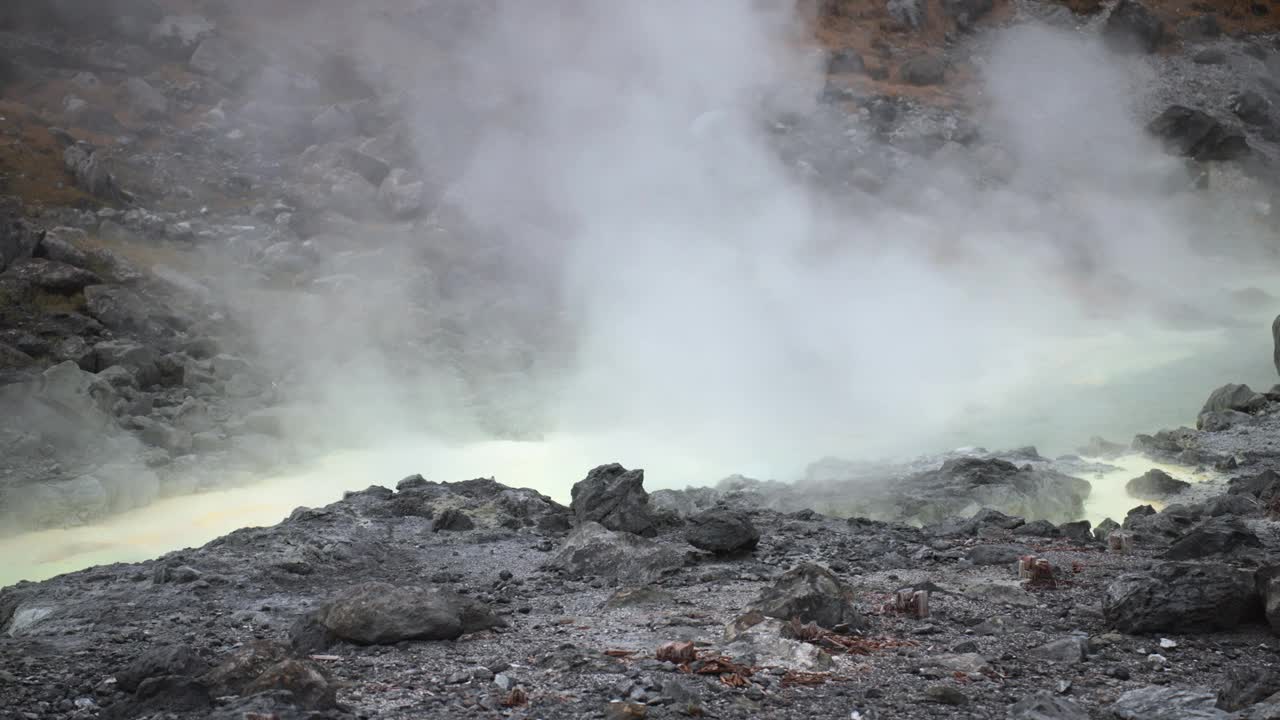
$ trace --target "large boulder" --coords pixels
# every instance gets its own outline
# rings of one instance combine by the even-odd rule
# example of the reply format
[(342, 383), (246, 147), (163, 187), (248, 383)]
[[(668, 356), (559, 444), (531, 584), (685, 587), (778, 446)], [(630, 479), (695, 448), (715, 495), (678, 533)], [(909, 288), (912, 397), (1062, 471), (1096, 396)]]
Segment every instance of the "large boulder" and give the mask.
[(91, 271), (61, 262), (39, 258), (24, 258), (11, 263), (5, 272), (7, 276), (14, 277), (32, 288), (56, 295), (70, 296), (82, 291), (87, 286), (102, 283), (101, 279)]
[(1163, 471), (1158, 469), (1152, 469), (1142, 475), (1127, 482), (1125, 486), (1126, 491), (1130, 496), (1145, 500), (1159, 500), (1182, 492), (1190, 487), (1190, 483), (1173, 478)]
[(578, 523), (596, 522), (608, 529), (650, 537), (657, 533), (655, 520), (649, 504), (648, 495), (643, 486), (644, 472), (640, 469), (628, 471), (618, 463), (595, 467), (586, 477), (571, 488), (571, 506)]
[(686, 532), (686, 539), (697, 548), (718, 554), (727, 554), (755, 549), (761, 536), (745, 513), (721, 508), (715, 508), (691, 517)]
[(1102, 35), (1105, 44), (1114, 51), (1122, 53), (1152, 53), (1159, 47), (1165, 36), (1163, 23), (1148, 9), (1136, 0), (1120, 0), (1113, 9), (1103, 26)]
[(1280, 673), (1273, 668), (1228, 665), (1223, 685), (1218, 689), (1216, 708), (1228, 711), (1237, 711), (1264, 700), (1280, 691)]
[(1216, 694), (1208, 688), (1189, 688), (1170, 686), (1149, 686), (1126, 691), (1109, 707), (1110, 715), (1121, 720), (1229, 720), (1235, 716), (1216, 708)]
[(466, 633), (503, 626), (504, 622), (480, 601), (440, 589), (393, 585), (377, 582), (369, 582), (345, 590), (318, 611), (316, 619), (337, 638), (364, 645), (391, 644), (408, 640), (452, 640)]
[(1029, 465), (1019, 466), (1002, 459), (959, 458), (946, 461), (938, 470), (920, 473), (892, 483), (880, 504), (890, 504), (894, 520), (915, 521), (927, 524), (937, 523), (949, 518), (970, 516), (984, 507), (1028, 520), (1047, 520), (1057, 523), (1073, 521), (1084, 514), (1084, 502), (1092, 488), (1088, 481), (1051, 470), (1033, 468)]
[(121, 204), (128, 202), (129, 196), (118, 185), (114, 176), (107, 167), (101, 153), (86, 143), (77, 143), (66, 148), (63, 157), (66, 170), (73, 175), (79, 187), (90, 194), (108, 203)]
[(1149, 633), (1165, 631), (1187, 632), (1207, 632), (1232, 629), (1257, 617), (1260, 609), (1252, 574), (1226, 566), (1185, 562), (1170, 562), (1157, 565), (1148, 572), (1123, 575), (1108, 586), (1103, 598), (1103, 614), (1110, 627), (1128, 633)]
[(772, 586), (763, 590), (760, 596), (749, 608), (749, 612), (785, 621), (796, 620), (802, 623), (814, 623), (829, 630), (842, 625), (856, 629), (865, 627), (867, 623), (853, 604), (855, 598), (853, 590), (842, 582), (830, 571), (818, 565), (807, 563), (788, 571)]
[(41, 240), (41, 234), (24, 221), (9, 217), (0, 217), (0, 271), (4, 270), (16, 261), (31, 257)]
[(1254, 413), (1266, 408), (1268, 402), (1265, 396), (1252, 390), (1247, 384), (1228, 384), (1214, 390), (1202, 408), (1201, 413), (1230, 410), (1247, 413)]
[(686, 554), (673, 546), (627, 533), (612, 531), (595, 522), (586, 522), (577, 527), (565, 540), (553, 561), (569, 573), (576, 576), (597, 576), (613, 578), (626, 582), (649, 582), (683, 566), (686, 561)]
[(1147, 125), (1147, 131), (1162, 141), (1167, 149), (1171, 152), (1203, 162), (1236, 160), (1248, 156), (1252, 151), (1244, 135), (1236, 129), (1229, 128), (1205, 112), (1179, 105), (1169, 107)]
[(1241, 549), (1262, 547), (1262, 543), (1256, 534), (1237, 518), (1229, 516), (1211, 518), (1200, 524), (1172, 545), (1165, 553), (1163, 557), (1171, 560), (1188, 560), (1230, 554)]

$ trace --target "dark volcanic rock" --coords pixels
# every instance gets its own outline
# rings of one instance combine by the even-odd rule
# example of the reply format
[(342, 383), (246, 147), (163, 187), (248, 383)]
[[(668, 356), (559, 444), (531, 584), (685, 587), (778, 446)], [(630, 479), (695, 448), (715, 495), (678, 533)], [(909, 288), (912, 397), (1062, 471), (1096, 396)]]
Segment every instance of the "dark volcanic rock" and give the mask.
[(1159, 500), (1181, 492), (1190, 487), (1190, 483), (1173, 478), (1163, 471), (1153, 468), (1141, 476), (1128, 481), (1125, 487), (1128, 494), (1133, 497), (1148, 500)]
[(1084, 708), (1069, 700), (1049, 693), (1041, 692), (1022, 699), (1010, 707), (1008, 715), (1010, 720), (1089, 720), (1089, 714)]
[(474, 529), (475, 524), (469, 516), (464, 512), (455, 508), (450, 508), (441, 512), (435, 519), (433, 523), (433, 531), (462, 531)]
[(1057, 522), (1071, 521), (1081, 516), (1091, 487), (1087, 481), (1051, 470), (1035, 469), (1029, 466), (1019, 467), (1003, 459), (958, 458), (946, 461), (938, 470), (917, 474), (895, 483), (891, 490), (891, 502), (896, 505), (901, 519), (935, 523), (950, 517), (962, 517), (982, 508), (989, 508), (1030, 521), (1041, 519)]
[(976, 546), (970, 550), (967, 557), (974, 565), (1011, 565), (1024, 555), (1035, 554), (1030, 546), (1015, 544), (985, 544)]
[(1160, 139), (1171, 152), (1200, 161), (1227, 161), (1240, 159), (1249, 155), (1252, 151), (1244, 135), (1238, 131), (1227, 127), (1213, 117), (1202, 111), (1175, 105), (1169, 107), (1147, 126), (1148, 132)]
[(1254, 413), (1267, 407), (1267, 400), (1265, 396), (1254, 391), (1247, 384), (1228, 384), (1214, 390), (1202, 408), (1201, 413), (1229, 410), (1248, 413)]
[(578, 523), (595, 522), (609, 529), (650, 537), (656, 534), (656, 528), (647, 493), (643, 487), (644, 470), (639, 469), (628, 471), (617, 463), (597, 467), (591, 471), (585, 479), (575, 484), (571, 491), (571, 506)]
[(195, 677), (208, 670), (208, 664), (186, 646), (176, 645), (155, 648), (148, 650), (136, 658), (125, 668), (115, 675), (118, 686), (125, 691), (134, 692), (143, 681), (149, 678), (173, 675)]
[(1280, 672), (1272, 668), (1252, 667), (1243, 667), (1234, 665), (1228, 667), (1224, 681), (1217, 694), (1216, 708), (1229, 711), (1237, 711), (1264, 700), (1272, 695), (1280, 692)]
[(628, 533), (611, 531), (597, 523), (589, 522), (581, 525), (568, 536), (556, 557), (556, 562), (572, 575), (611, 577), (630, 582), (647, 582), (683, 566), (687, 560), (684, 553), (668, 544), (651, 540)]
[(1112, 628), (1129, 633), (1146, 633), (1163, 631), (1200, 632), (1232, 629), (1258, 615), (1258, 602), (1251, 574), (1225, 566), (1185, 562), (1171, 562), (1157, 565), (1150, 572), (1126, 574), (1114, 581), (1107, 587), (1103, 600), (1103, 615)]
[(1254, 418), (1249, 414), (1233, 410), (1220, 410), (1202, 413), (1197, 417), (1196, 428), (1208, 432), (1221, 432), (1237, 425), (1250, 422)]
[(1227, 516), (1212, 518), (1200, 524), (1176, 542), (1162, 557), (1172, 560), (1187, 560), (1227, 554), (1242, 548), (1257, 548), (1263, 545), (1255, 533), (1234, 517)]
[(902, 64), (899, 70), (899, 77), (901, 81), (912, 85), (924, 86), (941, 84), (945, 79), (946, 65), (940, 58), (931, 55), (923, 54), (911, 58)]
[(1208, 688), (1189, 688), (1158, 686), (1151, 686), (1128, 691), (1120, 696), (1110, 708), (1111, 715), (1122, 720), (1228, 720), (1230, 716), (1215, 707), (1216, 695)]
[(0, 271), (4, 270), (16, 261), (32, 257), (41, 239), (41, 234), (24, 221), (9, 217), (0, 217)]
[(1150, 10), (1135, 0), (1120, 0), (1106, 20), (1102, 30), (1102, 36), (1107, 46), (1115, 51), (1125, 53), (1153, 53), (1164, 39), (1164, 25)]
[(803, 623), (812, 622), (829, 629), (842, 624), (853, 628), (865, 627), (865, 621), (854, 605), (854, 592), (828, 570), (813, 564), (805, 564), (788, 571), (771, 587), (764, 590), (750, 609), (762, 615), (786, 621), (796, 619)]
[(1267, 470), (1252, 477), (1241, 477), (1233, 478), (1228, 484), (1228, 493), (1234, 495), (1241, 495), (1255, 498), (1265, 504), (1270, 502), (1280, 495), (1280, 475), (1272, 470)]
[(502, 626), (503, 622), (483, 603), (445, 590), (371, 582), (348, 589), (326, 604), (318, 613), (319, 621), (338, 638), (361, 644), (392, 644), (405, 640), (452, 640), (465, 633)]
[(760, 533), (754, 526), (746, 513), (723, 509), (711, 509), (690, 518), (686, 538), (693, 546), (713, 553), (724, 554), (754, 549), (760, 540)]
[(841, 49), (831, 53), (828, 59), (827, 72), (831, 74), (842, 74), (846, 73), (861, 74), (865, 72), (866, 68), (862, 57), (856, 50), (848, 49)]

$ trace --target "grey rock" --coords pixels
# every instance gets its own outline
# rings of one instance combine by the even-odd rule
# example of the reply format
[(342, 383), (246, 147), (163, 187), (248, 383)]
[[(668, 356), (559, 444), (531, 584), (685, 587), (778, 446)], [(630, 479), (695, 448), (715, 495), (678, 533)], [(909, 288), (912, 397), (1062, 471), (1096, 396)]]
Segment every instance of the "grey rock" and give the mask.
[(1216, 17), (1210, 13), (1203, 13), (1195, 17), (1185, 20), (1178, 24), (1178, 32), (1184, 39), (1192, 41), (1200, 41), (1213, 39), (1221, 36), (1222, 32)]
[(156, 326), (152, 319), (153, 307), (139, 294), (126, 288), (110, 285), (91, 285), (84, 289), (87, 313), (106, 327), (115, 331), (148, 333), (155, 331)]
[(1243, 133), (1226, 125), (1202, 111), (1178, 105), (1169, 107), (1147, 125), (1147, 131), (1163, 142), (1167, 150), (1181, 156), (1189, 157), (1201, 162), (1238, 160), (1250, 155), (1252, 151)]
[(782, 620), (766, 619), (744, 628), (729, 627), (726, 634), (727, 645), (724, 650), (730, 655), (754, 666), (766, 666), (813, 672), (828, 670), (832, 667), (832, 659), (828, 654), (812, 644), (785, 637), (787, 626)]
[(1089, 714), (1087, 710), (1074, 702), (1053, 694), (1042, 692), (1031, 695), (1020, 700), (1009, 708), (1008, 714), (1009, 720), (1089, 720)]
[(1255, 586), (1262, 602), (1265, 619), (1275, 633), (1280, 634), (1280, 569), (1275, 566), (1270, 566), (1259, 569), (1255, 576)]
[(124, 82), (123, 87), (131, 105), (142, 117), (153, 120), (165, 117), (169, 110), (169, 102), (165, 95), (142, 78), (134, 77), (128, 79)]
[(188, 60), (202, 41), (213, 36), (217, 26), (202, 15), (177, 15), (164, 17), (149, 29), (148, 40), (151, 47), (162, 54), (184, 61)]
[(1257, 535), (1235, 516), (1221, 516), (1212, 518), (1201, 523), (1176, 542), (1164, 553), (1163, 557), (1172, 560), (1188, 560), (1225, 555), (1244, 548), (1259, 548), (1263, 546)]
[(474, 529), (475, 524), (469, 516), (461, 510), (454, 508), (450, 508), (443, 511), (433, 520), (432, 527), (433, 531), (464, 531)]
[(1197, 429), (1207, 432), (1222, 432), (1238, 425), (1250, 423), (1253, 419), (1252, 415), (1234, 410), (1220, 410), (1202, 413), (1198, 416), (1196, 425)]
[(176, 675), (195, 677), (208, 670), (209, 665), (190, 648), (182, 645), (167, 645), (149, 649), (141, 654), (115, 675), (118, 687), (128, 692), (134, 692), (143, 681), (155, 677)]
[(925, 688), (924, 696), (926, 701), (951, 706), (960, 706), (968, 704), (970, 698), (953, 685), (931, 685)]
[(344, 591), (323, 606), (317, 613), (317, 620), (338, 638), (361, 644), (392, 644), (407, 640), (452, 640), (464, 634), (506, 625), (487, 606), (477, 600), (439, 589), (408, 586), (394, 586), (386, 583), (368, 582)]
[(856, 629), (865, 628), (867, 623), (855, 607), (853, 591), (828, 570), (817, 565), (806, 563), (786, 572), (774, 585), (763, 590), (760, 596), (749, 608), (749, 612), (757, 612), (764, 616), (786, 621), (797, 619), (803, 623), (812, 622), (829, 629), (843, 624)]
[(988, 14), (994, 7), (994, 0), (944, 0), (942, 4), (944, 12), (955, 21), (958, 27), (962, 29), (970, 29), (979, 20)]
[(311, 124), (316, 139), (320, 142), (330, 142), (348, 139), (359, 133), (359, 125), (356, 115), (349, 107), (342, 105), (331, 105), (316, 115)]
[(247, 74), (248, 66), (246, 60), (238, 50), (225, 40), (217, 37), (210, 37), (200, 42), (190, 58), (189, 65), (194, 72), (211, 77), (225, 85), (234, 85)]
[(832, 74), (863, 74), (867, 70), (862, 56), (854, 49), (841, 49), (832, 52), (827, 61), (827, 73)]
[(686, 554), (668, 544), (646, 539), (630, 533), (612, 531), (593, 521), (580, 524), (565, 540), (555, 557), (555, 562), (572, 575), (611, 577), (627, 582), (648, 582), (685, 565)]
[(122, 204), (128, 202), (129, 196), (119, 187), (114, 176), (108, 169), (101, 153), (85, 143), (77, 143), (66, 148), (63, 155), (65, 168), (75, 177), (78, 186), (93, 196), (110, 203)]
[(1032, 657), (1040, 660), (1057, 663), (1065, 663), (1072, 664), (1081, 662), (1086, 658), (1088, 650), (1088, 641), (1086, 636), (1070, 636), (1053, 641), (1033, 649), (1030, 653)]
[(92, 347), (92, 362), (95, 370), (99, 372), (113, 366), (120, 366), (130, 369), (134, 374), (139, 385), (144, 387), (159, 380), (159, 372), (156, 362), (158, 358), (157, 354), (153, 349), (129, 340), (111, 340), (98, 343)]
[(691, 517), (685, 538), (695, 547), (717, 554), (726, 554), (755, 549), (760, 539), (760, 534), (746, 513), (724, 509), (712, 509)]
[(1133, 497), (1148, 500), (1160, 500), (1182, 492), (1190, 487), (1190, 483), (1173, 478), (1163, 471), (1158, 469), (1152, 469), (1142, 475), (1127, 482), (1125, 487), (1128, 494)]
[(1121, 0), (1114, 7), (1103, 25), (1102, 36), (1105, 43), (1113, 51), (1123, 53), (1153, 53), (1164, 40), (1165, 34), (1163, 23), (1153, 13), (1137, 0)]
[(967, 555), (967, 559), (975, 565), (1013, 565), (1021, 556), (1035, 554), (1030, 546), (1015, 544), (984, 544), (973, 547)]
[(923, 27), (927, 18), (927, 4), (922, 0), (887, 0), (886, 9), (890, 17), (901, 26), (916, 30)]
[(1228, 102), (1229, 109), (1238, 117), (1250, 125), (1261, 126), (1268, 126), (1272, 123), (1271, 110), (1271, 103), (1261, 94), (1251, 89), (1232, 96)]
[(1227, 566), (1186, 562), (1170, 562), (1157, 565), (1149, 572), (1125, 574), (1107, 586), (1102, 605), (1104, 617), (1110, 627), (1128, 633), (1146, 633), (1168, 631), (1186, 633), (1233, 629), (1258, 613), (1258, 602), (1252, 577), (1247, 573)]
[(1252, 390), (1247, 384), (1227, 384), (1213, 391), (1202, 408), (1201, 413), (1230, 410), (1248, 413), (1257, 412), (1267, 407), (1267, 400), (1265, 396)]
[(617, 463), (597, 467), (590, 471), (587, 477), (573, 486), (571, 490), (571, 508), (579, 523), (596, 522), (609, 529), (650, 537), (656, 534), (656, 525), (643, 484), (644, 472), (640, 469), (628, 471)]
[[(89, 263), (89, 255), (78, 247), (87, 241), (87, 234), (83, 230), (63, 226), (48, 230), (40, 241), (39, 246), (35, 252), (36, 256), (78, 267), (87, 267)], [(3, 263), (0, 263), (0, 269), (3, 269)]]
[(1206, 688), (1190, 688), (1167, 686), (1149, 686), (1128, 691), (1121, 695), (1109, 709), (1112, 715), (1123, 720), (1229, 720), (1229, 714), (1215, 707), (1216, 697), (1214, 692)]
[(41, 235), (24, 221), (14, 218), (0, 218), (0, 271), (5, 270), (14, 262), (32, 257), (41, 241)]
[(1227, 54), (1221, 48), (1203, 48), (1192, 55), (1192, 60), (1195, 64), (1204, 65), (1220, 65), (1226, 63), (1227, 59)]
[(932, 55), (922, 54), (911, 58), (904, 62), (899, 69), (899, 79), (903, 82), (913, 85), (922, 86), (942, 84), (945, 80), (946, 64), (939, 58)]
[(68, 296), (81, 292), (87, 286), (101, 283), (102, 279), (91, 271), (56, 261), (39, 258), (28, 258), (12, 262), (4, 274), (18, 279), (29, 286), (52, 294)]
[(395, 219), (410, 219), (421, 215), (425, 207), (425, 183), (414, 176), (407, 170), (397, 168), (390, 171), (379, 186), (377, 198), (382, 208)]
[(1227, 711), (1237, 711), (1264, 700), (1280, 691), (1280, 673), (1273, 668), (1261, 667), (1245, 667), (1237, 665), (1232, 665), (1227, 668), (1223, 683), (1218, 691), (1215, 705), (1219, 709)]
[(1247, 516), (1256, 514), (1260, 512), (1260, 506), (1255, 500), (1243, 495), (1226, 494), (1213, 497), (1202, 503), (1204, 514), (1210, 517), (1229, 516)]

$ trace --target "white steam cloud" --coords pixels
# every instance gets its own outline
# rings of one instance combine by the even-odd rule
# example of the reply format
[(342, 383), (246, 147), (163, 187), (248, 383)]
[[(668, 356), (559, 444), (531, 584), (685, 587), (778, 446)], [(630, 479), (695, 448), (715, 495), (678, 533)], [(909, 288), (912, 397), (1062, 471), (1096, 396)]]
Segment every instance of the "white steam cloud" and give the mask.
[[(655, 485), (707, 483), (735, 471), (789, 478), (822, 454), (858, 456), (923, 452), (960, 442), (1046, 442), (1064, 449), (1094, 432), (1088, 423), (1115, 408), (1069, 411), (1035, 429), (1015, 414), (1004, 427), (989, 425), (1003, 410), (1069, 404), (1094, 375), (1128, 364), (1141, 370), (1159, 359), (1096, 356), (1121, 336), (1144, 337), (1142, 352), (1173, 353), (1160, 325), (1178, 320), (1211, 324), (1229, 316), (1217, 297), (1191, 295), (1202, 266), (1192, 245), (1206, 227), (1205, 201), (1173, 187), (1185, 171), (1144, 133), (1136, 103), (1144, 77), (1139, 68), (1107, 54), (1093, 36), (1027, 24), (990, 37), (977, 105), (984, 143), (978, 150), (948, 144), (927, 160), (905, 156), (879, 199), (821, 189), (776, 148), (778, 127), (833, 114), (816, 103), (825, 77), (805, 16), (787, 4), (724, 0), (483, 4), (449, 28), (386, 27), (352, 10), (341, 16), (346, 40), (382, 64), (379, 83), (406, 91), (412, 146), (447, 188), (444, 203), (549, 294), (508, 298), (497, 284), (491, 294), (520, 320), (506, 326), (461, 329), (472, 341), (503, 343), (532, 304), (557, 306), (566, 357), (504, 380), (512, 403), (535, 394), (549, 442), (566, 442), (583, 455), (554, 491), (560, 493), (590, 464), (614, 460), (659, 470), (670, 457), (697, 458), (688, 471), (653, 475)], [(424, 407), (439, 407), (448, 373), (424, 373), (414, 389), (380, 382), (387, 359), (376, 355), (337, 397), (341, 412), (377, 436), (390, 425), (409, 438)], [(859, 142), (867, 159), (877, 149), (869, 131), (852, 121), (818, 139), (836, 154)], [(417, 329), (391, 291), (376, 308), (389, 337)], [(375, 262), (383, 287), (407, 289), (404, 266)], [(330, 373), (316, 373), (317, 395), (336, 396)], [(429, 243), (420, 224), (403, 242)], [(401, 401), (417, 389), (435, 400)]]

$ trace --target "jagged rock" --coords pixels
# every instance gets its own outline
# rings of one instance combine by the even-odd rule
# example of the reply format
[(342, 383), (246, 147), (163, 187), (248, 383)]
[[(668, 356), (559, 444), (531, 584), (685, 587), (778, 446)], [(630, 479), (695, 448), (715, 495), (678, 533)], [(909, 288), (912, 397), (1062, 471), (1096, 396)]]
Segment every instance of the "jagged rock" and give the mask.
[(1108, 586), (1103, 599), (1103, 614), (1110, 627), (1128, 633), (1146, 633), (1163, 631), (1198, 632), (1233, 629), (1256, 615), (1259, 609), (1252, 578), (1249, 574), (1226, 566), (1184, 562), (1170, 562), (1157, 565), (1149, 572), (1124, 574)]
[(107, 168), (99, 151), (84, 143), (77, 143), (66, 148), (64, 152), (64, 166), (75, 178), (77, 185), (90, 194), (108, 203), (121, 204), (129, 202), (129, 196), (119, 187), (114, 176)]
[(1203, 413), (1198, 416), (1196, 425), (1197, 429), (1207, 432), (1221, 432), (1237, 425), (1248, 423), (1254, 419), (1252, 415), (1234, 410), (1221, 410)]
[(1180, 493), (1190, 487), (1190, 483), (1173, 478), (1163, 471), (1156, 469), (1152, 469), (1142, 475), (1127, 482), (1125, 487), (1128, 494), (1133, 497), (1149, 500), (1160, 500), (1172, 495)]
[(608, 529), (650, 537), (656, 534), (656, 524), (643, 485), (644, 471), (639, 469), (629, 471), (615, 463), (597, 467), (590, 471), (585, 479), (576, 483), (571, 490), (571, 506), (578, 523), (596, 522)]
[(28, 258), (12, 262), (4, 274), (18, 279), (33, 288), (57, 295), (72, 295), (81, 291), (87, 286), (101, 283), (102, 279), (91, 271), (56, 261), (37, 258)]
[(1200, 524), (1176, 542), (1164, 553), (1163, 557), (1172, 560), (1188, 560), (1228, 554), (1243, 548), (1258, 548), (1263, 545), (1256, 534), (1235, 517), (1226, 516), (1212, 518)]
[(1203, 513), (1209, 517), (1230, 516), (1246, 516), (1255, 514), (1260, 511), (1259, 504), (1254, 500), (1242, 495), (1225, 494), (1213, 497), (1202, 503)]
[(827, 569), (813, 564), (804, 564), (785, 573), (773, 586), (766, 588), (747, 611), (786, 621), (797, 619), (802, 623), (812, 622), (828, 629), (843, 625), (856, 629), (865, 628), (866, 622), (853, 604), (854, 592)]
[(862, 57), (855, 49), (841, 49), (831, 53), (827, 62), (827, 73), (832, 74), (863, 74), (867, 70)]
[(1265, 617), (1273, 632), (1280, 634), (1280, 566), (1268, 566), (1258, 570), (1255, 576), (1255, 585), (1261, 600)]
[(1203, 162), (1237, 160), (1248, 156), (1252, 151), (1244, 135), (1237, 130), (1229, 128), (1203, 111), (1173, 104), (1147, 125), (1147, 131), (1163, 141), (1168, 151)]
[(147, 333), (156, 331), (152, 318), (153, 308), (140, 294), (126, 288), (110, 285), (92, 285), (84, 288), (87, 313), (108, 328), (119, 332), (138, 332)]
[(1110, 533), (1114, 530), (1121, 528), (1121, 525), (1107, 516), (1093, 531), (1094, 537), (1099, 540), (1105, 540)]
[(417, 179), (408, 171), (398, 168), (390, 171), (380, 185), (378, 191), (378, 200), (382, 207), (393, 217), (399, 219), (410, 219), (418, 216), (423, 212), (425, 205), (425, 183)]
[(1123, 720), (1228, 720), (1231, 716), (1215, 707), (1216, 694), (1206, 688), (1187, 688), (1164, 686), (1150, 686), (1127, 691), (1109, 708), (1112, 715)]
[(1023, 698), (1009, 708), (1009, 720), (1089, 720), (1089, 713), (1082, 707), (1071, 701), (1056, 695), (1042, 692)]
[(1164, 24), (1149, 10), (1143, 5), (1135, 0), (1119, 0), (1103, 25), (1102, 36), (1107, 46), (1114, 51), (1124, 53), (1153, 53), (1164, 40)]
[(3, 271), (13, 263), (31, 257), (41, 242), (41, 234), (24, 221), (18, 219), (5, 217), (0, 219), (0, 271)]
[(464, 531), (474, 529), (475, 524), (467, 514), (455, 508), (450, 508), (443, 511), (434, 520), (432, 526), (433, 531)]
[(1033, 649), (1030, 654), (1037, 659), (1050, 662), (1075, 664), (1082, 661), (1087, 657), (1088, 643), (1087, 637), (1081, 636), (1071, 636), (1053, 641)]
[(1057, 537), (1061, 535), (1059, 528), (1052, 523), (1046, 520), (1038, 520), (1030, 523), (1026, 523), (1013, 529), (1013, 534), (1020, 536), (1045, 537)]
[(726, 554), (754, 549), (759, 542), (760, 534), (745, 513), (723, 509), (712, 509), (690, 518), (686, 538), (694, 547), (718, 554)]
[(955, 21), (958, 27), (962, 29), (970, 29), (979, 20), (988, 14), (994, 7), (994, 0), (944, 0), (943, 5), (944, 12)]
[(194, 677), (204, 673), (210, 665), (187, 646), (171, 645), (149, 649), (137, 657), (126, 667), (115, 675), (118, 687), (128, 692), (134, 692), (143, 681), (155, 677), (175, 675)]
[(142, 78), (134, 77), (126, 80), (123, 86), (125, 92), (133, 108), (144, 118), (153, 120), (163, 118), (168, 114), (169, 102), (165, 95)]
[(946, 65), (940, 58), (930, 55), (921, 54), (909, 59), (899, 68), (899, 77), (901, 81), (913, 85), (922, 86), (942, 84), (945, 79)]
[(452, 640), (463, 634), (503, 626), (504, 622), (485, 605), (477, 600), (439, 589), (392, 585), (378, 582), (369, 582), (345, 590), (317, 611), (317, 620), (338, 638), (361, 644), (392, 644), (407, 640)]
[(1228, 493), (1234, 495), (1241, 495), (1254, 498), (1263, 504), (1269, 503), (1280, 495), (1280, 475), (1272, 470), (1266, 470), (1257, 475), (1250, 477), (1240, 477), (1232, 478), (1228, 484)]
[(1247, 384), (1227, 384), (1213, 391), (1202, 408), (1201, 413), (1230, 410), (1247, 413), (1257, 412), (1267, 407), (1267, 400), (1265, 396), (1252, 390)]
[(1034, 554), (1033, 549), (1026, 545), (1012, 544), (986, 544), (974, 546), (969, 552), (966, 558), (975, 565), (1014, 565), (1021, 556)]
[(1267, 126), (1271, 124), (1271, 103), (1263, 96), (1254, 90), (1248, 90), (1232, 96), (1228, 102), (1228, 107), (1235, 115), (1248, 124), (1256, 126)]
[(1280, 673), (1273, 668), (1257, 667), (1245, 667), (1230, 664), (1227, 668), (1223, 684), (1218, 691), (1215, 705), (1218, 709), (1228, 711), (1237, 711), (1264, 700), (1280, 691)]
[(188, 61), (201, 42), (213, 35), (216, 28), (215, 24), (203, 16), (197, 15), (165, 16), (150, 28), (148, 38), (150, 46), (158, 52), (182, 61)]
[(556, 563), (572, 575), (613, 577), (626, 582), (648, 582), (683, 566), (687, 560), (684, 553), (668, 544), (646, 539), (630, 533), (611, 531), (597, 523), (588, 521), (579, 525), (577, 529), (567, 537), (555, 558)]
[(810, 672), (819, 672), (830, 669), (833, 663), (830, 655), (812, 644), (785, 637), (787, 624), (777, 619), (766, 619), (741, 629), (731, 625), (727, 628), (725, 652), (743, 662), (756, 666), (770, 666)]
[(197, 73), (211, 77), (223, 84), (230, 86), (234, 85), (244, 76), (248, 69), (246, 61), (242, 54), (228, 42), (218, 37), (208, 37), (200, 42), (192, 54), (189, 63), (190, 68)]
[(901, 26), (912, 29), (917, 30), (923, 27), (927, 18), (927, 4), (922, 0), (888, 0), (886, 8), (890, 17)]
[(87, 235), (84, 230), (62, 226), (48, 230), (40, 240), (35, 252), (35, 256), (79, 267), (87, 267), (89, 263), (89, 256), (78, 247), (87, 240)]

